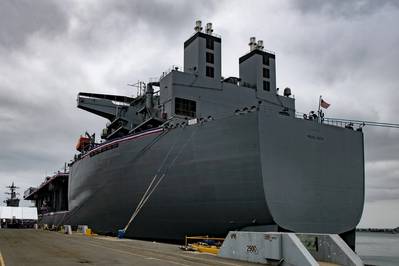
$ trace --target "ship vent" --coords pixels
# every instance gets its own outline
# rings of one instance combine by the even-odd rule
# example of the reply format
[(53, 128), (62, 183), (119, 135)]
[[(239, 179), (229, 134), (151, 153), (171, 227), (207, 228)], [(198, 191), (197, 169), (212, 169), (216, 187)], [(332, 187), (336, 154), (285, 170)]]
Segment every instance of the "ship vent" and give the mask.
[(291, 96), (291, 89), (288, 87), (287, 86), (284, 90), (284, 96), (288, 97)]
[(207, 23), (206, 26), (206, 33), (210, 35), (212, 35), (213, 31), (212, 27), (212, 23)]
[(202, 32), (202, 28), (203, 30), (202, 25), (202, 24), (201, 20), (197, 20), (196, 23), (195, 27), (194, 28), (195, 31), (198, 32)]
[(252, 51), (256, 49), (257, 47), (256, 39), (255, 37), (251, 37), (250, 40), (249, 44), (250, 48), (250, 51)]
[(263, 50), (264, 46), (263, 45), (263, 40), (258, 40), (257, 45), (257, 49), (262, 50)]

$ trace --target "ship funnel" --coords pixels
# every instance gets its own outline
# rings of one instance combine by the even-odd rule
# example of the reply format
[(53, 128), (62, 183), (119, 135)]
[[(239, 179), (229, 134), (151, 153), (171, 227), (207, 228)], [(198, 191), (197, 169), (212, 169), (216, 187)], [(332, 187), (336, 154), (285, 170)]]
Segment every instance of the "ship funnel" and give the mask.
[(197, 20), (195, 26), (194, 30), (197, 32), (201, 32), (203, 28), (202, 27), (202, 21), (201, 20)]
[(256, 39), (255, 37), (251, 37), (250, 40), (249, 44), (250, 48), (250, 52), (251, 51), (255, 50), (257, 46)]
[(212, 27), (212, 23), (207, 23), (206, 26), (206, 33), (210, 35), (212, 35), (213, 30)]
[(258, 40), (257, 45), (257, 49), (262, 50), (263, 50), (264, 46), (263, 45), (263, 40)]

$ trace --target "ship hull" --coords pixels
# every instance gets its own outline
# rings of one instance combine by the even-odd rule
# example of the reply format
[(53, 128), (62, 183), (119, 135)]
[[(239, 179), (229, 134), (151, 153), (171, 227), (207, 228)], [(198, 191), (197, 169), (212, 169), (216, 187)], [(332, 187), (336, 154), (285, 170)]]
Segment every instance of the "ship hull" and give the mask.
[(336, 233), (341, 234), (353, 230), (360, 220), (364, 201), (364, 179), (363, 134), (358, 131), (319, 124), (315, 122), (283, 116), (255, 112), (164, 131), (156, 130), (120, 143), (109, 149), (77, 161), (71, 166), (69, 181), (69, 211), (60, 214), (44, 215), (41, 222), (51, 224), (88, 224), (96, 233), (116, 233), (118, 229), (124, 228), (156, 174), (164, 177), (134, 220), (126, 232), (127, 237), (180, 240), (186, 235), (225, 235), (229, 230), (268, 225), (275, 225), (281, 230), (301, 232)]

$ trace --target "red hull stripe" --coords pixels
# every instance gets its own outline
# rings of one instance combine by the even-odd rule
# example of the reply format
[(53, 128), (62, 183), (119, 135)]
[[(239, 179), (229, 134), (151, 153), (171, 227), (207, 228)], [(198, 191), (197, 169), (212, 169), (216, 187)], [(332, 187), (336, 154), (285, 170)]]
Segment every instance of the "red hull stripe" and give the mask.
[(145, 132), (135, 135), (129, 136), (119, 139), (115, 140), (97, 147), (94, 149), (85, 154), (82, 158), (84, 158), (94, 152), (98, 150), (112, 145), (118, 143), (120, 143), (128, 141), (156, 133), (161, 132), (165, 129), (162, 128), (159, 128), (157, 129)]
[[(108, 146), (118, 143), (120, 143), (128, 141), (145, 136), (156, 133), (161, 132), (165, 129), (161, 128), (145, 132), (135, 135), (129, 136), (119, 139), (110, 142), (97, 147), (86, 154), (82, 157), (82, 159), (91, 154), (91, 153)], [(25, 197), (27, 198), (36, 193), (42, 188), (49, 183), (59, 176), (64, 176), (69, 174), (59, 173), (50, 178), (45, 182), (40, 185), (36, 190), (27, 196)]]

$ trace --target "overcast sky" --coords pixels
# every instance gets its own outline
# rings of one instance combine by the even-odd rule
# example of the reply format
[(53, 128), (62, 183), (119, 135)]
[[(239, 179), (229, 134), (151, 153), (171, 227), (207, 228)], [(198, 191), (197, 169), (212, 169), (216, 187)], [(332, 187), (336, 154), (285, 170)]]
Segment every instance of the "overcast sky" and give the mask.
[[(106, 120), (76, 108), (76, 95), (80, 91), (129, 95), (136, 95), (135, 89), (125, 84), (158, 76), (172, 65), (183, 65), (183, 43), (193, 32), (195, 20), (200, 19), (205, 23), (213, 21), (215, 33), (222, 35), (222, 76), (238, 76), (238, 58), (247, 52), (249, 37), (254, 36), (264, 40), (265, 49), (275, 51), (277, 63), (277, 84), (279, 88), (291, 87), (296, 99), (297, 111), (306, 112), (317, 107), (319, 94), (331, 104), (326, 116), (362, 120), (399, 123), (399, 2), (378, 0), (346, 1), (335, 0), (329, 1), (304, 0), (292, 1), (149, 1), (26, 1), (2, 0), (0, 7), (0, 200), (5, 200), (5, 186), (15, 181), (22, 193), (27, 187), (36, 186), (48, 175), (59, 169), (73, 157), (76, 140), (85, 130), (99, 134)], [(364, 131), (366, 167), (366, 203), (360, 227), (399, 227), (399, 129), (365, 127)]]

